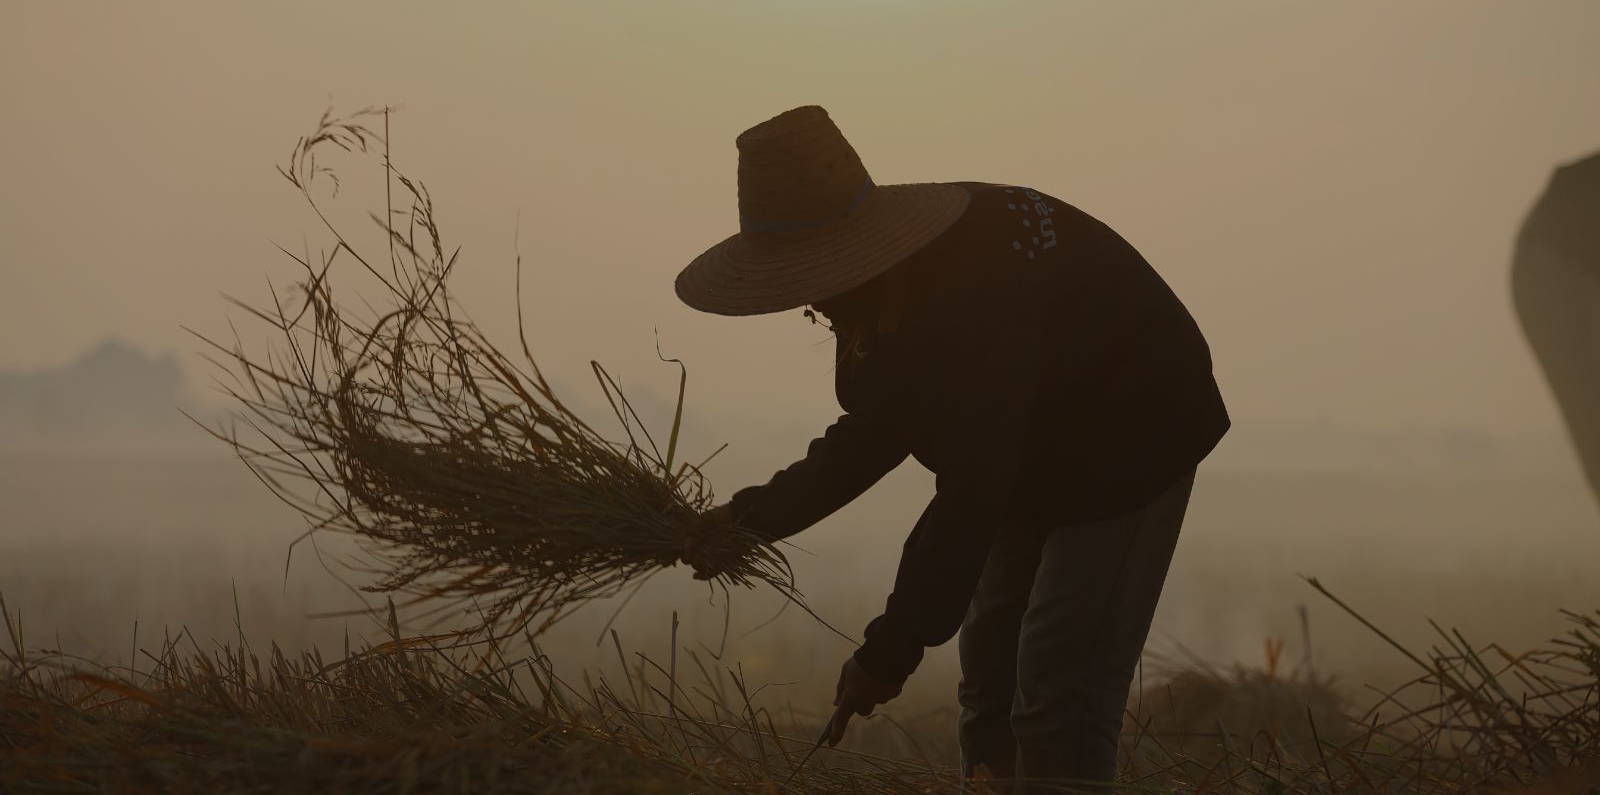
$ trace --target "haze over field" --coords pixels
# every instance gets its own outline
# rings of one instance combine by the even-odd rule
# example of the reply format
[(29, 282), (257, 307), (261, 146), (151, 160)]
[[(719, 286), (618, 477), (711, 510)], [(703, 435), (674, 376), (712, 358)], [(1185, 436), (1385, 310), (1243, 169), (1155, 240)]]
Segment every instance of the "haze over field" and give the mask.
[[(828, 337), (795, 313), (737, 320), (697, 314), (676, 302), (671, 279), (696, 254), (736, 230), (734, 137), (745, 128), (803, 103), (825, 105), (879, 183), (979, 180), (1030, 185), (1074, 203), (1125, 233), (1176, 288), (1208, 334), (1236, 428), (1202, 472), (1152, 646), (1256, 663), (1264, 635), (1300, 638), (1294, 606), (1310, 603), (1318, 665), (1354, 675), (1386, 676), (1387, 657), (1294, 577), (1314, 574), (1409, 638), (1426, 637), (1425, 615), (1521, 646), (1561, 631), (1557, 608), (1600, 605), (1600, 510), (1585, 490), (1558, 414), (1513, 317), (1506, 277), (1518, 225), (1555, 167), (1600, 149), (1600, 5), (1584, 2), (1086, 4), (1067, 2), (584, 2), (458, 6), (362, 3), (220, 6), (212, 3), (14, 4), (0, 51), (0, 270), (0, 592), (28, 617), (36, 639), (107, 657), (125, 656), (133, 631), (188, 624), (200, 638), (233, 634), (235, 586), (244, 625), (288, 644), (339, 645), (346, 622), (303, 617), (358, 605), (301, 547), (285, 574), (287, 546), (304, 528), (228, 452), (177, 413), (217, 419), (226, 409), (186, 327), (227, 339), (229, 317), (249, 326), (217, 293), (259, 303), (298, 272), (280, 251), (326, 248), (316, 220), (273, 169), (324, 110), (391, 104), (395, 163), (429, 185), (448, 241), (463, 246), (457, 294), (494, 340), (514, 340), (513, 236), (528, 268), (522, 304), (539, 361), (589, 417), (605, 417), (587, 362), (602, 360), (664, 428), (678, 371), (657, 361), (655, 342), (690, 366), (686, 444), (691, 453), (732, 445), (707, 471), (724, 495), (791, 462), (834, 417)], [(931, 478), (910, 464), (856, 504), (796, 539), (800, 581), (822, 616), (853, 637), (882, 604), (901, 541), (931, 491)], [(850, 646), (795, 610), (732, 647), (753, 674), (825, 690)], [(724, 613), (684, 576), (660, 580), (622, 615), (622, 634), (655, 645), (677, 609), (690, 637), (717, 645)], [(610, 610), (600, 605), (551, 638), (573, 665), (599, 658), (592, 642)], [(367, 159), (346, 174), (351, 227), (381, 198), (382, 176)], [(735, 598), (734, 638), (759, 626), (778, 603), (762, 593)], [(913, 685), (944, 697), (953, 677), (949, 647)]]

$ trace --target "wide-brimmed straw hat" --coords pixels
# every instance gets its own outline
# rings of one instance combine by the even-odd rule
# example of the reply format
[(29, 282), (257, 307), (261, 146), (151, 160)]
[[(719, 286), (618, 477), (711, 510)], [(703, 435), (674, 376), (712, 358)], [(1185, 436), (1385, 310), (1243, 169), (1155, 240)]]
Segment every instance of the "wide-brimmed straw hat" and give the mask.
[(743, 132), (737, 139), (739, 232), (711, 247), (680, 272), (676, 280), (677, 296), (694, 309), (722, 315), (757, 315), (799, 308), (841, 294), (876, 277), (926, 246), (962, 216), (970, 196), (961, 186), (935, 183), (875, 185), (855, 151), (821, 106), (804, 106), (786, 112)]

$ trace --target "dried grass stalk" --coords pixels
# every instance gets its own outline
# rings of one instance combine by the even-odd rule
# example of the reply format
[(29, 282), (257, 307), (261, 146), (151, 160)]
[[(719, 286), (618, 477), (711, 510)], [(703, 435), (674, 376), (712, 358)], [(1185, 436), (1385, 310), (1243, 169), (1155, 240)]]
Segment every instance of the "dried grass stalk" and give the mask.
[[(700, 467), (676, 460), (684, 380), (666, 453), (662, 453), (613, 379), (595, 362), (593, 371), (628, 440), (609, 441), (561, 402), (534, 361), (521, 321), (521, 258), (517, 262), (518, 324), (522, 358), (520, 365), (489, 342), (451, 299), (448, 283), (460, 249), (446, 257), (431, 198), (423, 185), (392, 168), (387, 145), (388, 110), (370, 108), (340, 120), (324, 114), (314, 134), (299, 141), (281, 174), (298, 189), (331, 235), (335, 245), (318, 261), (288, 253), (305, 269), (290, 306), (274, 291), (270, 308), (233, 302), (281, 334), (284, 347), (257, 359), (246, 355), (237, 333), (231, 348), (201, 337), (228, 356), (212, 360), (233, 378), (223, 388), (238, 401), (238, 416), (255, 437), (242, 436), (238, 425), (212, 433), (231, 444), (262, 482), (308, 518), (312, 532), (332, 529), (375, 542), (378, 582), (367, 590), (411, 593), (419, 599), (466, 598), (476, 602), (485, 628), (518, 633), (535, 621), (540, 630), (582, 602), (611, 596), (682, 560), (721, 586), (767, 583), (795, 599), (790, 569), (781, 552), (745, 532), (701, 518), (714, 499)], [(388, 187), (410, 206), (371, 216), (389, 241), (387, 273), (349, 242), (325, 211), (315, 189), (328, 182), (337, 198), (339, 177), (316, 159), (327, 148), (372, 155), (381, 141)], [(365, 322), (336, 302), (330, 272), (340, 259), (357, 264), (382, 284), (386, 307)], [(382, 114), (386, 134), (380, 137), (363, 119)]]
[[(236, 644), (200, 644), (185, 631), (165, 638), (137, 670), (100, 667), (57, 650), (28, 652), (20, 618), (7, 610), (0, 598), (0, 793), (412, 792), (451, 793), (701, 793), (943, 795), (998, 790), (961, 784), (955, 771), (920, 753), (874, 753), (853, 733), (849, 749), (826, 749), (801, 766), (824, 716), (804, 717), (756, 700), (765, 689), (691, 651), (681, 667), (675, 634), (668, 661), (626, 652), (615, 635), (621, 679), (585, 673), (581, 687), (560, 675), (532, 638), (453, 649), (399, 635), (332, 660), (313, 650), (294, 657), (275, 647), (259, 656), (242, 633)], [(1322, 795), (1410, 793), (1421, 795), (1592, 793), (1600, 783), (1600, 613), (1568, 613), (1574, 627), (1565, 639), (1505, 662), (1439, 649), (1420, 655), (1395, 647), (1429, 671), (1420, 702), (1402, 707), (1400, 691), (1380, 698), (1387, 718), (1370, 715), (1351, 736), (1335, 738), (1310, 715), (1245, 734), (1219, 724), (1210, 751), (1197, 754), (1136, 716), (1121, 739), (1129, 749), (1118, 792), (1233, 795)]]

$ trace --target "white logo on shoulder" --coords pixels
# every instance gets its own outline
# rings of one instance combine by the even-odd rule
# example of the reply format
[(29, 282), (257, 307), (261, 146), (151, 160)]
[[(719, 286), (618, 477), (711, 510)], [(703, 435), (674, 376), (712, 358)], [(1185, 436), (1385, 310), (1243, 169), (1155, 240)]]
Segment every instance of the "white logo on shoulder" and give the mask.
[(1031, 244), (1025, 244), (1022, 238), (1014, 239), (1011, 243), (1012, 250), (1026, 253), (1027, 259), (1034, 260), (1038, 253), (1054, 247), (1057, 242), (1051, 215), (1056, 209), (1045, 202), (1042, 195), (1030, 189), (1016, 186), (1007, 189), (1004, 193), (1013, 195), (1020, 191), (1026, 200), (1018, 197), (1013, 201), (1008, 200), (1007, 208), (1021, 214), (1021, 225), (1025, 230), (1022, 236), (1031, 240)]

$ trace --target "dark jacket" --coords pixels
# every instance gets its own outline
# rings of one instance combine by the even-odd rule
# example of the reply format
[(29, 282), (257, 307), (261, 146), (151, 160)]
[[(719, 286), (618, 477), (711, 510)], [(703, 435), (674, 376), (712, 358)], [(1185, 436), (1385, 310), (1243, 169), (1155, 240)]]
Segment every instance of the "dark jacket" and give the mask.
[[(958, 631), (994, 539), (1004, 527), (1047, 529), (1118, 515), (1144, 506), (1209, 454), (1231, 425), (1214, 379), (1209, 348), (1189, 312), (1139, 253), (1110, 228), (1068, 204), (1022, 187), (962, 181), (973, 197), (959, 222), (896, 269), (906, 269), (915, 291), (899, 327), (885, 334), (869, 329), (854, 352), (840, 336), (835, 395), (846, 413), (810, 446), (805, 459), (731, 498), (731, 512), (738, 525), (774, 540), (791, 536), (837, 511), (910, 456), (936, 474), (937, 493), (904, 548), (895, 584), (884, 614), (870, 623), (856, 658), (868, 670), (886, 679), (903, 680), (920, 662), (924, 648), (946, 643)], [(859, 289), (880, 289), (882, 278)]]

